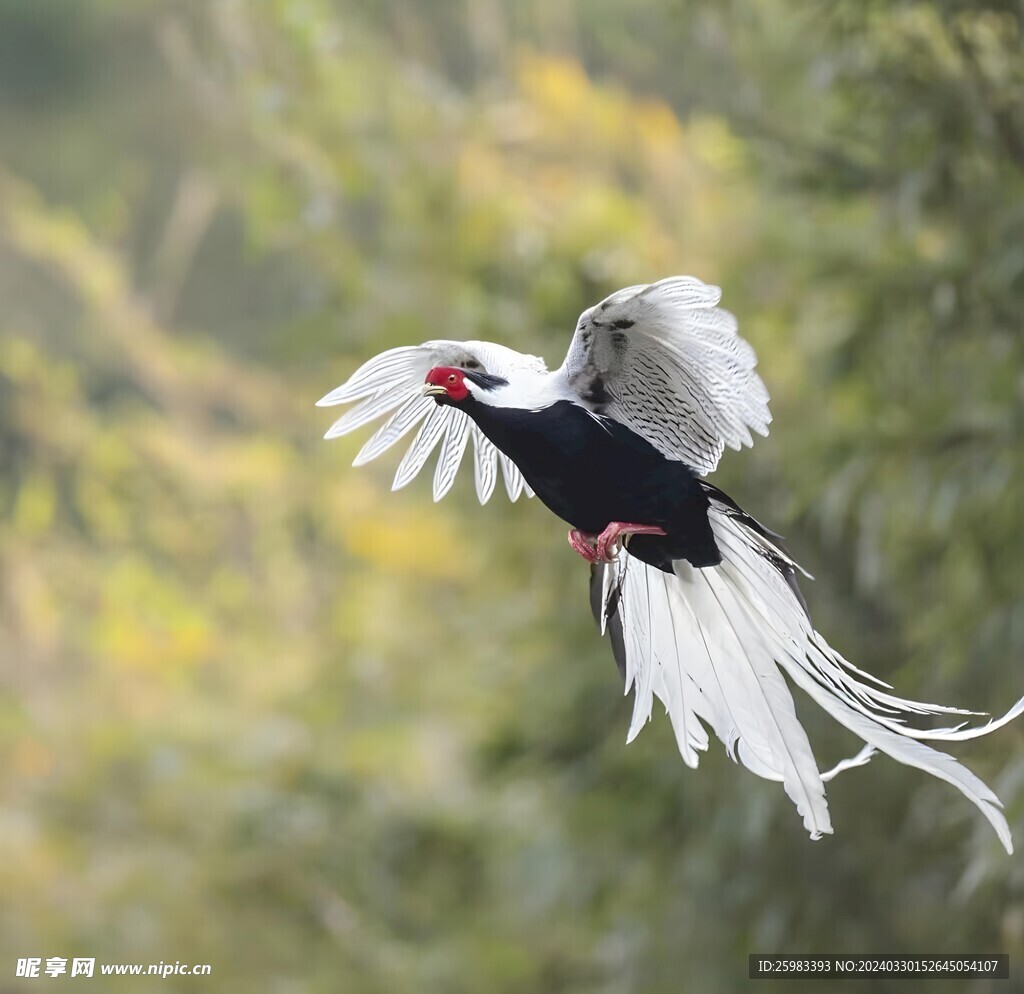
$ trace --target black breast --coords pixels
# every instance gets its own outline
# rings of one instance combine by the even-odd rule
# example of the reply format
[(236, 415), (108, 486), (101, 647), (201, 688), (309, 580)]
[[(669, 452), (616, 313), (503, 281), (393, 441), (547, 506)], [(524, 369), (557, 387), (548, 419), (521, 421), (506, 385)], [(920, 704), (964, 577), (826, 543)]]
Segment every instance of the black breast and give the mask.
[(669, 533), (665, 538), (638, 536), (630, 540), (630, 551), (639, 558), (670, 571), (670, 560), (688, 558), (695, 566), (713, 565), (721, 561), (707, 517), (707, 499), (693, 471), (682, 462), (668, 459), (644, 439), (616, 421), (595, 417), (580, 406), (564, 400), (538, 412), (496, 407), (473, 400), (463, 407), (493, 443), (514, 461), (537, 496), (558, 516), (583, 532), (600, 532), (612, 521), (659, 525)]

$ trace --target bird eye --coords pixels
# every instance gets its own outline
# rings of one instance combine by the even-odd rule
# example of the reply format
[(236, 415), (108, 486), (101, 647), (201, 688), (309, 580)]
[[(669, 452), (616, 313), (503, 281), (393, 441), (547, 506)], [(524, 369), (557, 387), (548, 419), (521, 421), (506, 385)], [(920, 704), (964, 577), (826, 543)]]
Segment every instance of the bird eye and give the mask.
[(457, 381), (457, 377), (454, 373), (449, 375), (448, 380), (449, 383), (454, 383)]

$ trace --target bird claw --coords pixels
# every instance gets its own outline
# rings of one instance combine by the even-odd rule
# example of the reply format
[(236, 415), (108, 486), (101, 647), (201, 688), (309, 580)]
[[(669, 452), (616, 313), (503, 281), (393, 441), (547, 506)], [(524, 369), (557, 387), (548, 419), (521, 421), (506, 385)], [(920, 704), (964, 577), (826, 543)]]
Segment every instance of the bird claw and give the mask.
[(659, 535), (666, 536), (665, 530), (658, 526), (621, 522), (610, 522), (599, 535), (574, 529), (569, 532), (568, 540), (573, 549), (590, 563), (600, 562), (605, 563), (615, 562), (629, 537), (636, 534)]
[(584, 532), (577, 529), (572, 529), (568, 535), (568, 540), (570, 545), (578, 554), (592, 564), (597, 560), (596, 543), (598, 537), (596, 534)]

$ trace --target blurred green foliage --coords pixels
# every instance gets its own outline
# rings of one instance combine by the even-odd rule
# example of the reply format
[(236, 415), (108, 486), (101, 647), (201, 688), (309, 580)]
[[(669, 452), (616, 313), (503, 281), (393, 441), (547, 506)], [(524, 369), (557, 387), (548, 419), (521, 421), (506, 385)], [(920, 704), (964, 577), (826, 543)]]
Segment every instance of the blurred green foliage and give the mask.
[[(662, 717), (625, 749), (629, 705), (586, 610), (586, 571), (564, 544), (564, 526), (533, 502), (477, 508), (467, 481), (436, 507), (423, 480), (390, 496), (390, 465), (348, 469), (360, 440), (320, 443), (327, 421), (311, 404), (373, 352), (434, 337), (485, 337), (559, 360), (579, 310), (617, 287), (684, 271), (723, 285), (773, 394), (774, 434), (749, 453), (728, 456), (716, 482), (788, 537), (792, 550), (819, 579), (808, 592), (817, 623), (837, 647), (911, 696), (999, 711), (1021, 694), (1024, 635), (1021, 528), (1024, 493), (1024, 10), (1012, 0), (832, 3), (530, 0), (179, 2), (172, 0), (0, 0), (0, 990), (11, 988), (16, 956), (212, 962), (213, 980), (139, 981), (136, 989), (300, 992), (710, 992), (746, 989), (747, 951), (1007, 951), (1024, 961), (1024, 859), (1005, 857), (985, 822), (949, 787), (881, 758), (830, 788), (836, 836), (811, 844), (783, 792), (711, 751), (696, 774), (684, 769)], [(1019, 847), (1024, 847), (1024, 729), (1019, 724), (958, 751), (1004, 798)], [(824, 764), (851, 744), (803, 706)], [(935, 982), (935, 992), (990, 989)]]

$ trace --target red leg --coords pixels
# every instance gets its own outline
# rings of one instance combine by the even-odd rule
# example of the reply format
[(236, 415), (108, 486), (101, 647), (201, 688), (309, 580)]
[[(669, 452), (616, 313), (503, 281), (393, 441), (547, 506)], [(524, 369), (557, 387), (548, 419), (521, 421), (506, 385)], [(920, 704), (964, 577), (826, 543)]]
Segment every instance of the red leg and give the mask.
[(622, 522), (610, 522), (597, 539), (596, 546), (596, 559), (605, 562), (612, 562), (616, 559), (619, 550), (616, 546), (633, 534), (658, 535), (664, 535), (668, 534), (661, 527), (656, 526)]
[(577, 529), (572, 529), (568, 535), (568, 541), (571, 546), (578, 554), (591, 563), (595, 562), (597, 558), (597, 554), (595, 550), (595, 546), (598, 536), (595, 534), (584, 532)]

